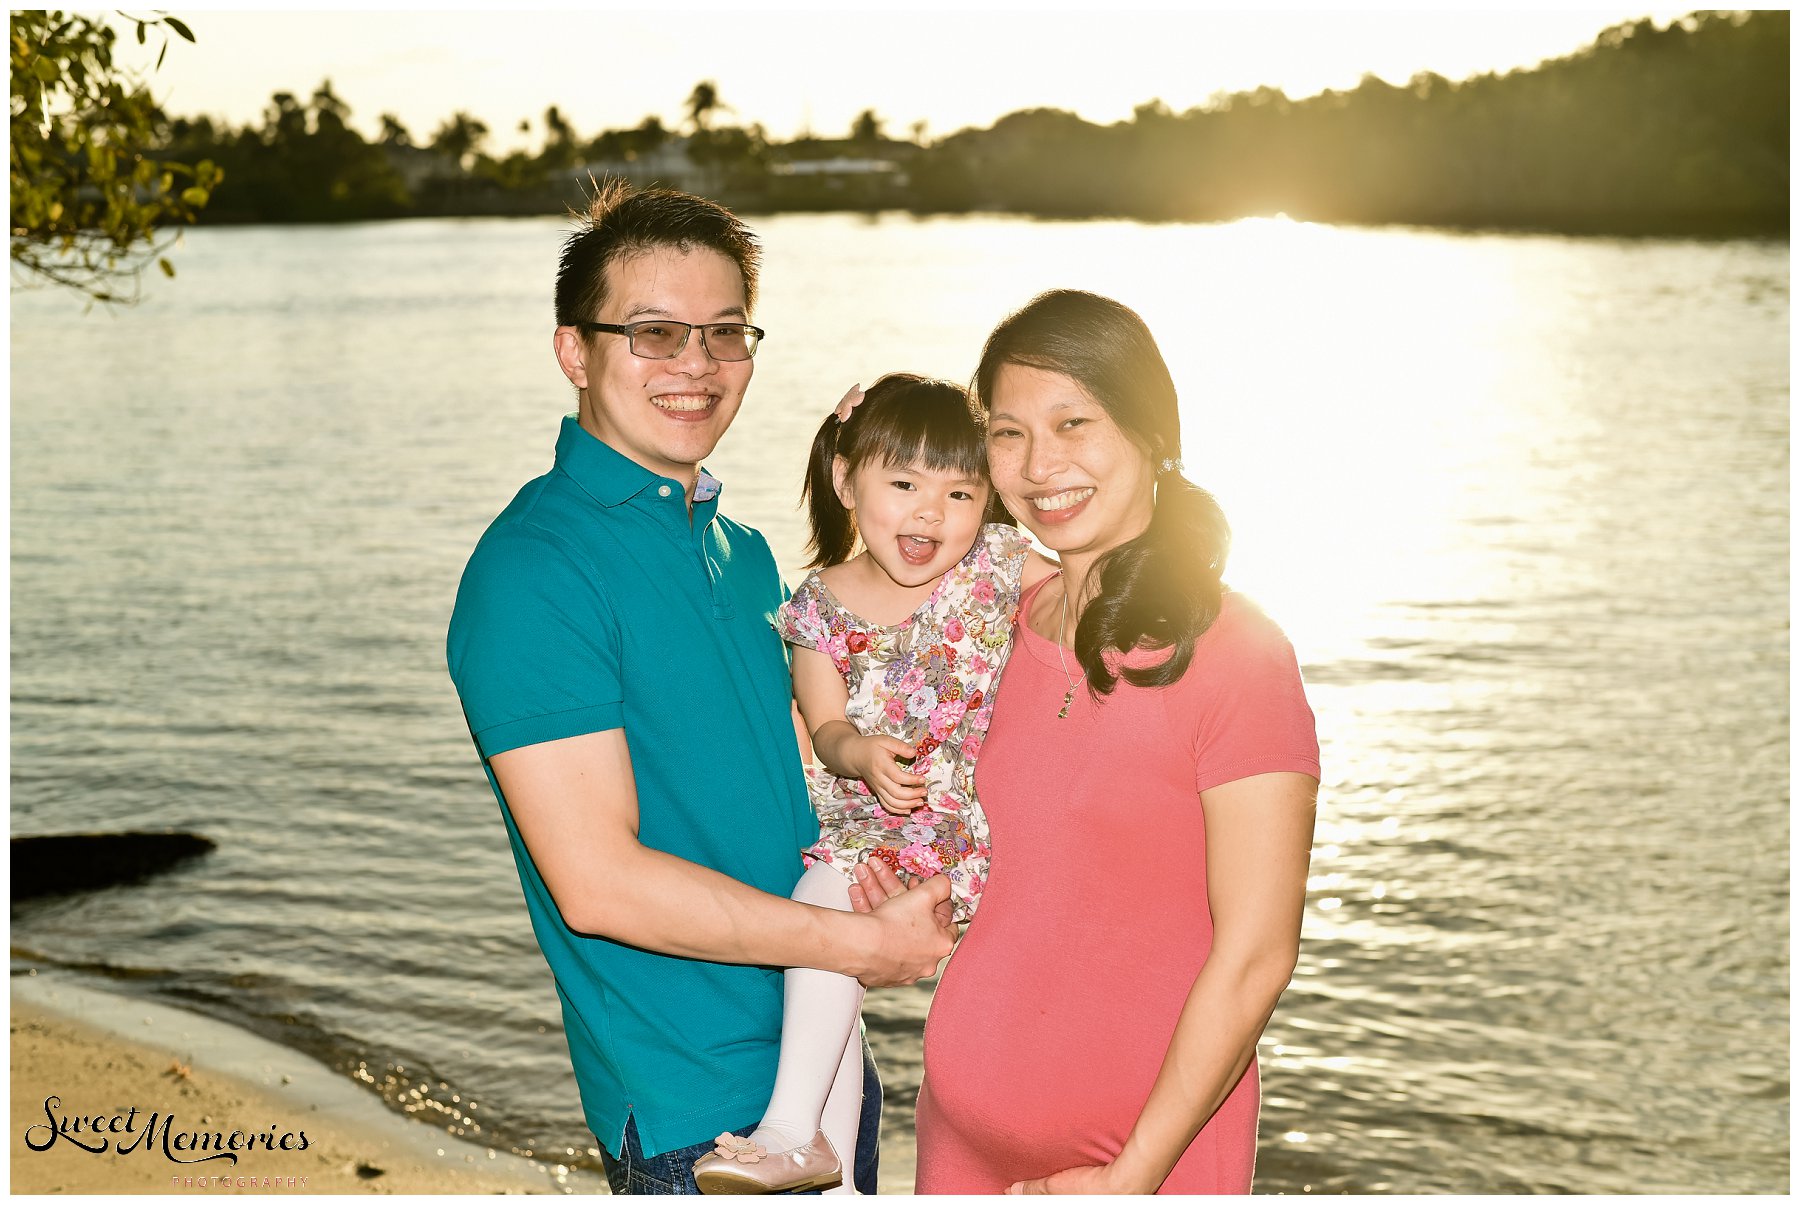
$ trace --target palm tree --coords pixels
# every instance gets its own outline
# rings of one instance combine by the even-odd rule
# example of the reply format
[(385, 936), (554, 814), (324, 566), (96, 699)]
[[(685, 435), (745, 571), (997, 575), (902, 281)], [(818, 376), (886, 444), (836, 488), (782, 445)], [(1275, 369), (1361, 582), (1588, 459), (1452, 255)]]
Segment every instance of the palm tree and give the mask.
[(350, 109), (334, 92), (328, 78), (322, 81), (312, 96), (313, 121), (315, 132), (328, 135), (338, 135), (345, 131)]
[(304, 108), (293, 94), (284, 91), (272, 94), (270, 105), (265, 109), (264, 120), (265, 135), (273, 145), (292, 145), (306, 135), (306, 113)]
[(312, 106), (315, 112), (322, 114), (329, 113), (341, 122), (348, 118), (351, 109), (334, 92), (330, 81), (327, 77), (321, 81), (312, 96)]
[(540, 157), (547, 168), (560, 169), (571, 166), (576, 160), (577, 137), (571, 123), (562, 115), (558, 106), (552, 105), (545, 110), (543, 117), (546, 134), (544, 147)]
[(885, 123), (872, 108), (863, 110), (854, 121), (851, 132), (851, 141), (862, 144), (873, 144), (882, 138), (881, 126)]
[(720, 101), (716, 84), (709, 80), (704, 80), (696, 84), (686, 102), (688, 118), (697, 133), (706, 129), (711, 116), (714, 112), (732, 108)]
[(543, 117), (547, 140), (552, 142), (569, 143), (576, 141), (576, 136), (572, 124), (562, 115), (558, 106), (552, 105), (545, 110)]
[(460, 165), (466, 166), (465, 159), (477, 150), (489, 132), (488, 127), (478, 119), (464, 111), (459, 110), (435, 131), (431, 145), (433, 149), (450, 156)]
[(407, 147), (412, 146), (412, 135), (394, 113), (384, 113), (381, 117), (381, 130), (377, 140), (380, 144)]

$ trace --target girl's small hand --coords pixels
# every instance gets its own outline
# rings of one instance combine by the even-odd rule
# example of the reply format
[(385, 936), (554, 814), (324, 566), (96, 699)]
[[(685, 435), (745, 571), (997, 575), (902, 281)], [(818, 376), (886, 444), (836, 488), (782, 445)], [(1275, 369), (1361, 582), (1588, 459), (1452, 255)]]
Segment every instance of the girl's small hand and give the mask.
[(901, 760), (911, 762), (917, 752), (914, 747), (899, 739), (883, 735), (861, 737), (852, 755), (861, 777), (886, 811), (902, 816), (924, 805), (927, 795), (924, 777), (913, 773), (897, 763)]

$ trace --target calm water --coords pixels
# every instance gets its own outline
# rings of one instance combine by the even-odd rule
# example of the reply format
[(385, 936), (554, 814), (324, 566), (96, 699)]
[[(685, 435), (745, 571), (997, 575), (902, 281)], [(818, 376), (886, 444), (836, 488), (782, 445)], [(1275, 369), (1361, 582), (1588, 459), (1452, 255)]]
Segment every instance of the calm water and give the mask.
[[(1189, 476), (1217, 492), (1237, 530), (1231, 579), (1283, 622), (1301, 655), (1320, 722), (1326, 773), (1301, 968), (1266, 1034), (1262, 1191), (1786, 1191), (1788, 1159), (1788, 246), (1329, 229), (1266, 220), (1211, 227), (828, 216), (764, 218), (769, 267), (758, 320), (771, 331), (745, 411), (712, 462), (731, 513), (763, 529), (791, 572), (803, 541), (794, 506), (807, 435), (847, 384), (901, 368), (966, 379), (990, 325), (1041, 288), (1071, 284), (1120, 296), (1151, 321), (1183, 391)], [(43, 292), (12, 296), (12, 824), (14, 833), (172, 826), (212, 835), (217, 854), (161, 881), (14, 913), (14, 967), (63, 964), (239, 1021), (319, 1054), (411, 1112), (551, 1161), (591, 1163), (548, 973), (533, 943), (501, 826), (442, 665), (442, 636), (462, 562), (489, 518), (544, 466), (571, 395), (550, 357), (550, 293), (560, 222), (477, 220), (195, 232), (140, 308), (113, 315)], [(873, 993), (867, 1013), (904, 1150), (930, 986)]]

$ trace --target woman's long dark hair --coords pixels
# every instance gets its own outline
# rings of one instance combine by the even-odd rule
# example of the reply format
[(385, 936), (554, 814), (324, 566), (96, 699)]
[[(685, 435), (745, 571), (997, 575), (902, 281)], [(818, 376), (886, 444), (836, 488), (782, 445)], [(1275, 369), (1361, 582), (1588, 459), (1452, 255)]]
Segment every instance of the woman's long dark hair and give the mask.
[[(1120, 674), (1133, 686), (1166, 686), (1182, 678), (1191, 662), (1195, 643), (1218, 615), (1230, 535), (1224, 515), (1211, 495), (1174, 471), (1158, 471), (1153, 515), (1145, 532), (1106, 553), (1095, 565), (1100, 589), (1077, 618), (1074, 647), (1089, 687), (1097, 696), (1109, 693), (1117, 683), (1103, 656), (1107, 650), (1172, 649), (1170, 656), (1149, 667), (1121, 667)], [(973, 391), (984, 414), (992, 408), (995, 381), (1002, 365), (1009, 363), (1056, 372), (1078, 383), (1155, 465), (1181, 458), (1181, 432), (1176, 392), (1170, 372), (1145, 323), (1133, 310), (1111, 299), (1082, 291), (1056, 290), (1042, 294), (1000, 323), (985, 343)]]
[[(885, 374), (867, 390), (847, 421), (839, 423), (834, 413), (827, 416), (813, 439), (802, 496), (811, 532), (809, 569), (828, 567), (850, 559), (858, 536), (853, 512), (841, 504), (834, 487), (833, 468), (836, 457), (843, 456), (850, 474), (870, 458), (879, 458), (888, 467), (903, 468), (916, 465), (930, 471), (953, 472), (984, 483), (989, 479), (982, 424), (967, 391), (957, 384), (906, 373)], [(990, 494), (990, 512), (996, 507)]]

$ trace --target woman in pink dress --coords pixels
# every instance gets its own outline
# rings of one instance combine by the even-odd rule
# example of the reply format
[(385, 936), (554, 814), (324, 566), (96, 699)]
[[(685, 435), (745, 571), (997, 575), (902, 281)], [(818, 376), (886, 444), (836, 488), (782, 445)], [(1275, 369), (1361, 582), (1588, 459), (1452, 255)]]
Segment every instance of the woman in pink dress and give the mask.
[(1132, 310), (1094, 294), (1060, 291), (1042, 295), (994, 330), (976, 376), (986, 414), (992, 482), (1010, 509), (1063, 565), (1022, 599), (1014, 653), (998, 687), (993, 722), (977, 765), (977, 788), (989, 816), (993, 862), (983, 906), (937, 987), (925, 1032), (925, 1075), (917, 1105), (918, 1193), (1246, 1193), (1251, 1188), (1259, 1108), (1255, 1046), (1296, 963), (1319, 768), (1313, 721), (1290, 643), (1250, 600), (1221, 587), (1228, 531), (1213, 498), (1180, 476), (1181, 441), (1174, 383), (1148, 329)]

